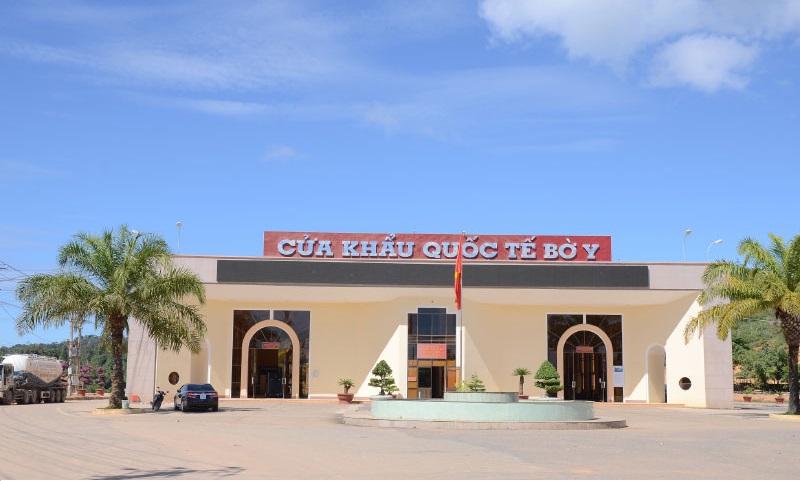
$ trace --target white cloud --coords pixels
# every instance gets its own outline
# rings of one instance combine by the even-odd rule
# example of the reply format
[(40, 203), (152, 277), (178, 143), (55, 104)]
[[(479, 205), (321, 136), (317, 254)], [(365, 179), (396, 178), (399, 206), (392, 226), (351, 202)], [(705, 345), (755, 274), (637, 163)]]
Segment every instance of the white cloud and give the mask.
[(283, 146), (274, 146), (264, 154), (263, 159), (264, 161), (283, 160), (298, 157), (298, 154), (295, 149), (289, 146), (281, 145)]
[[(100, 81), (123, 84), (201, 90), (252, 90), (301, 81), (311, 82), (336, 75), (346, 61), (340, 50), (342, 28), (321, 14), (292, 2), (273, 2), (218, 8), (216, 3), (191, 2), (183, 5), (154, 9), (129, 16), (112, 5), (100, 4), (92, 8), (67, 4), (58, 6), (65, 11), (62, 16), (55, 15), (52, 9), (32, 7), (27, 13), (42, 30), (50, 32), (47, 42), (20, 37), (0, 46), (0, 50), (32, 61), (89, 68)], [(75, 28), (81, 28), (82, 36), (71, 34)]]
[(683, 38), (660, 49), (655, 55), (651, 75), (651, 84), (657, 86), (688, 85), (704, 91), (712, 92), (723, 88), (734, 89), (743, 89), (747, 83), (747, 77), (744, 75), (751, 66), (758, 53), (756, 48), (743, 45), (734, 39), (717, 37), (706, 35), (692, 35)]
[(170, 104), (209, 114), (225, 116), (246, 116), (264, 113), (268, 110), (267, 106), (255, 103), (209, 99), (189, 99), (179, 100), (169, 99), (161, 101)]
[[(673, 85), (684, 84), (711, 91), (723, 88), (741, 88), (747, 81), (745, 74), (767, 42), (800, 32), (800, 2), (793, 0), (758, 2), (747, 0), (615, 0), (601, 1), (557, 0), (483, 0), (479, 13), (488, 24), (496, 42), (517, 43), (545, 37), (557, 39), (569, 58), (586, 60), (608, 66), (619, 72), (632, 73), (630, 69), (656, 61), (655, 68), (663, 80), (651, 85)], [(725, 58), (714, 61), (705, 54), (712, 52), (721, 53)], [(700, 48), (701, 52), (694, 52), (689, 46)]]
[(23, 162), (0, 159), (0, 178), (7, 179), (28, 179), (57, 178), (64, 177), (67, 175), (64, 171), (52, 169), (28, 162)]

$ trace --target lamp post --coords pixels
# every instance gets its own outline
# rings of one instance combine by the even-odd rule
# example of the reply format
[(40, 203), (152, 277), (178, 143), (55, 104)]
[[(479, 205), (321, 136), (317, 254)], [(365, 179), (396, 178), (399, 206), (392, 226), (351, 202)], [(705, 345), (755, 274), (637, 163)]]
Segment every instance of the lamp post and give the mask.
[(723, 242), (723, 239), (718, 239), (710, 243), (707, 249), (707, 260), (709, 260), (709, 251), (712, 246), (716, 244), (719, 244)]
[(687, 229), (684, 236), (683, 241), (683, 261), (686, 262), (686, 238), (692, 233), (692, 229)]
[(178, 237), (177, 254), (180, 254), (181, 234), (181, 232), (182, 222), (178, 221), (176, 224), (178, 231)]

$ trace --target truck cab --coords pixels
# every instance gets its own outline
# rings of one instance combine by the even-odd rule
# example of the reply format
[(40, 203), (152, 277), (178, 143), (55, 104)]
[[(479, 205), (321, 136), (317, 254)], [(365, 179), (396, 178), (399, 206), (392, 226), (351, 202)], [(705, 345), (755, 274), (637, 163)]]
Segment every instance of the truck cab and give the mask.
[(13, 395), (10, 389), (14, 381), (14, 368), (13, 364), (0, 364), (0, 402), (7, 405), (11, 403)]

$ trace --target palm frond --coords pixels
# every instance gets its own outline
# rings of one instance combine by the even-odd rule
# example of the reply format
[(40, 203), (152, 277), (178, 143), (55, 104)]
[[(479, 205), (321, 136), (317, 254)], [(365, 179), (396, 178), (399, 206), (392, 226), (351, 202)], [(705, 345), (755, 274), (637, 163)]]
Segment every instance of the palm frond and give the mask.
[[(757, 240), (748, 237), (739, 242), (738, 251), (744, 258), (742, 265), (747, 267), (751, 266), (759, 269), (777, 272), (781, 270), (779, 263), (774, 255), (772, 255), (771, 251), (764, 248)], [(771, 233), (770, 235), (773, 241), (773, 248), (775, 241)]]
[(800, 293), (800, 235), (796, 235), (792, 240), (787, 247), (787, 253), (784, 261), (786, 273), (786, 283), (789, 290)]
[(765, 309), (765, 304), (759, 300), (753, 299), (747, 299), (713, 306), (699, 313), (689, 321), (684, 329), (684, 339), (687, 343), (696, 333), (700, 338), (704, 330), (711, 325), (716, 324), (718, 338), (723, 340), (727, 338), (731, 330), (735, 324), (745, 318), (754, 316)]
[(185, 347), (197, 353), (206, 335), (206, 326), (199, 306), (183, 304), (192, 297), (201, 303), (205, 301), (205, 289), (199, 278), (191, 272), (173, 269), (168, 244), (157, 235), (133, 233), (123, 224), (116, 230), (107, 230), (99, 235), (79, 233), (59, 250), (58, 262), (66, 272), (55, 275), (30, 276), (18, 284), (17, 296), (23, 303), (23, 313), (17, 321), (17, 328), (22, 334), (39, 326), (61, 325), (74, 315), (80, 315), (82, 320), (92, 318), (113, 358), (112, 389), (111, 404), (118, 403), (122, 396), (122, 339), (132, 313), (141, 321), (150, 336), (158, 340), (161, 345), (176, 351)]

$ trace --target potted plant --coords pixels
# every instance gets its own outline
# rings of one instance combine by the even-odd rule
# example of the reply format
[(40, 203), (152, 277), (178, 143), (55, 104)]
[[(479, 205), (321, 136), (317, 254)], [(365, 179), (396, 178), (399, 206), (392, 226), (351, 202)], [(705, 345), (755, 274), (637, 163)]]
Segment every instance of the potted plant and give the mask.
[(96, 384), (97, 386), (95, 390), (96, 395), (105, 395), (105, 391), (104, 387), (106, 383), (105, 380), (105, 372), (103, 367), (98, 367), (95, 372), (97, 377)]
[(84, 365), (79, 370), (79, 379), (80, 383), (78, 391), (78, 396), (85, 396), (87, 391), (95, 389), (93, 380), (95, 372), (93, 368), (89, 365)]
[(354, 383), (351, 379), (347, 378), (342, 378), (338, 380), (338, 385), (343, 387), (345, 393), (338, 393), (337, 396), (340, 403), (350, 404), (352, 402), (354, 395), (348, 392), (351, 387), (353, 387)]
[(782, 392), (778, 392), (775, 396), (775, 400), (777, 404), (783, 404), (785, 398), (784, 397)]
[(553, 398), (557, 397), (557, 393), (563, 389), (558, 371), (549, 361), (545, 360), (540, 366), (535, 375), (535, 386), (544, 389), (548, 398)]
[(746, 402), (751, 402), (752, 400), (753, 388), (749, 386), (743, 390), (743, 401)]
[(391, 395), (392, 392), (398, 390), (394, 379), (391, 375), (393, 371), (389, 365), (385, 360), (380, 360), (372, 371), (372, 374), (377, 377), (370, 378), (369, 386), (375, 387), (379, 387), (380, 389), (379, 395), (382, 396)]
[(528, 399), (528, 396), (523, 394), (524, 386), (524, 376), (532, 374), (529, 369), (522, 367), (517, 367), (512, 373), (513, 376), (519, 376), (519, 399)]

